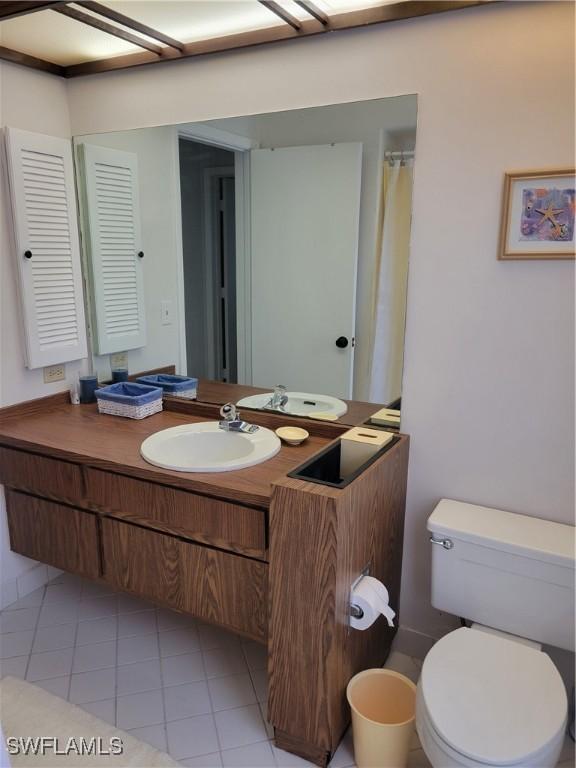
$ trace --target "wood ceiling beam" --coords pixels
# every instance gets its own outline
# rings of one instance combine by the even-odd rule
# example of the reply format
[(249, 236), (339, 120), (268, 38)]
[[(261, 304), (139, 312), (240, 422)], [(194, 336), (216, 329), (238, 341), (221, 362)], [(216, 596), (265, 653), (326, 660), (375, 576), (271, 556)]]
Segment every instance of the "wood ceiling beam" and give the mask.
[(165, 49), (142, 38), (136, 36), (120, 28), (109, 24), (105, 21), (66, 5), (61, 5), (51, 9), (54, 11), (98, 30), (119, 38), (137, 46), (145, 49), (161, 57)]
[(107, 58), (63, 67), (16, 51), (0, 47), (0, 58), (9, 61), (69, 78), (124, 69), (172, 60), (177, 60), (278, 42), (337, 31), (429, 15), (491, 4), (499, 0), (450, 0), (446, 1), (428, 0), (402, 2), (329, 16), (329, 26), (317, 24), (317, 20), (302, 21), (299, 31), (287, 25), (226, 36), (185, 44), (182, 52), (171, 48), (165, 48), (161, 58), (148, 50), (142, 52)]
[(303, 8), (306, 12), (326, 27), (329, 23), (329, 16), (328, 16), (312, 2), (309, 0), (295, 0), (296, 4)]
[[(180, 55), (167, 48), (162, 60), (181, 59), (251, 47), (337, 31), (357, 28), (369, 25), (390, 22), (478, 6), (489, 5), (499, 0), (449, 0), (445, 1), (429, 0), (409, 0), (363, 10), (331, 15), (329, 27), (319, 25), (315, 20), (303, 21), (298, 31), (287, 25), (231, 35), (185, 44), (185, 49)], [(157, 63), (159, 59), (147, 52), (142, 52), (68, 66), (64, 70), (64, 76), (68, 78), (117, 70)]]
[(6, 61), (49, 73), (54, 75), (65, 76), (65, 68), (59, 65), (53, 63), (6, 47), (0, 46), (0, 60)]
[(261, 4), (287, 24), (297, 31), (300, 31), (302, 25), (299, 20), (283, 8), (283, 7), (273, 0), (258, 0)]
[(184, 43), (119, 12), (94, 0), (76, 0), (75, 4), (83, 7), (133, 30), (152, 38), (181, 52), (185, 49)]
[(64, 0), (21, 0), (15, 1), (3, 0), (0, 4), (0, 21), (48, 9), (57, 6), (66, 4)]

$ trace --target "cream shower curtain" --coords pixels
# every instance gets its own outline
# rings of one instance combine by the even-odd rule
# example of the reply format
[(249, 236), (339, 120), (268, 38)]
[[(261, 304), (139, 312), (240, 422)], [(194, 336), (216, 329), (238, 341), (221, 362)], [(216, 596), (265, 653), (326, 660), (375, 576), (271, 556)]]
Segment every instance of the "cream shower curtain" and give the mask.
[(374, 294), (372, 311), (373, 325), (369, 395), (370, 401), (387, 404), (401, 396), (408, 262), (411, 215), (413, 160), (404, 159), (390, 164), (386, 162), (383, 168), (380, 212), (379, 212)]

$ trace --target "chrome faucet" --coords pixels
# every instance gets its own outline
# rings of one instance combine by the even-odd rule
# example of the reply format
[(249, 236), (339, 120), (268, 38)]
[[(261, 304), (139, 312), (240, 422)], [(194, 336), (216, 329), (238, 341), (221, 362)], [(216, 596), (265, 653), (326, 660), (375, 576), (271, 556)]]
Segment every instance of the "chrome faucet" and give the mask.
[(236, 407), (233, 403), (227, 403), (221, 407), (220, 412), (222, 419), (219, 423), (219, 428), (225, 431), (234, 432), (239, 432), (252, 434), (260, 429), (257, 425), (250, 424), (244, 421), (240, 418), (240, 414)]
[(269, 409), (283, 411), (288, 401), (288, 397), (286, 393), (286, 386), (279, 384), (275, 388), (271, 398), (264, 406), (265, 409)]

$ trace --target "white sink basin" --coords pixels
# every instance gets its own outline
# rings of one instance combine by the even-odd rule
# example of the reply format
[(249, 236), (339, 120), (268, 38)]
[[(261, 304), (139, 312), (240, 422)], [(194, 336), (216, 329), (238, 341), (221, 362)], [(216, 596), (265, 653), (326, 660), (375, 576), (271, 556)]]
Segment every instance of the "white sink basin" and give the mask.
[(223, 472), (243, 469), (263, 462), (271, 458), (280, 450), (281, 444), (279, 439), (271, 430), (261, 427), (255, 433), (246, 433), (227, 431), (219, 428), (218, 421), (182, 425), (162, 430), (148, 437), (141, 445), (140, 451), (142, 456), (147, 462), (160, 467), (183, 472)]
[[(308, 393), (287, 391), (288, 402), (281, 410), (289, 415), (312, 416), (316, 414), (324, 414), (337, 418), (343, 416), (347, 411), (347, 406), (345, 402), (337, 398), (326, 395), (320, 395)], [(237, 406), (255, 409), (264, 409), (271, 399), (273, 392), (245, 397), (238, 402)]]

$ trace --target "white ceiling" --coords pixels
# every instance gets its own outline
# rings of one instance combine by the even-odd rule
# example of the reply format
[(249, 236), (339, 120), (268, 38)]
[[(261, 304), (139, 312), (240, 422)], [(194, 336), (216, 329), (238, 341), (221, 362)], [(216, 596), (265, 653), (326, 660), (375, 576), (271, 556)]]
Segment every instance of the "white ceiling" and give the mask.
[[(103, 4), (183, 42), (190, 42), (263, 28), (283, 26), (284, 22), (255, 0), (110, 0)], [(125, 54), (140, 52), (141, 48), (50, 10), (46, 10), (0, 22), (0, 45), (64, 66)], [(384, 4), (385, 0), (315, 0), (315, 4), (329, 15)], [(280, 0), (280, 4), (295, 17), (304, 21), (312, 18), (292, 0)], [(78, 6), (72, 6), (86, 13), (90, 12)]]

